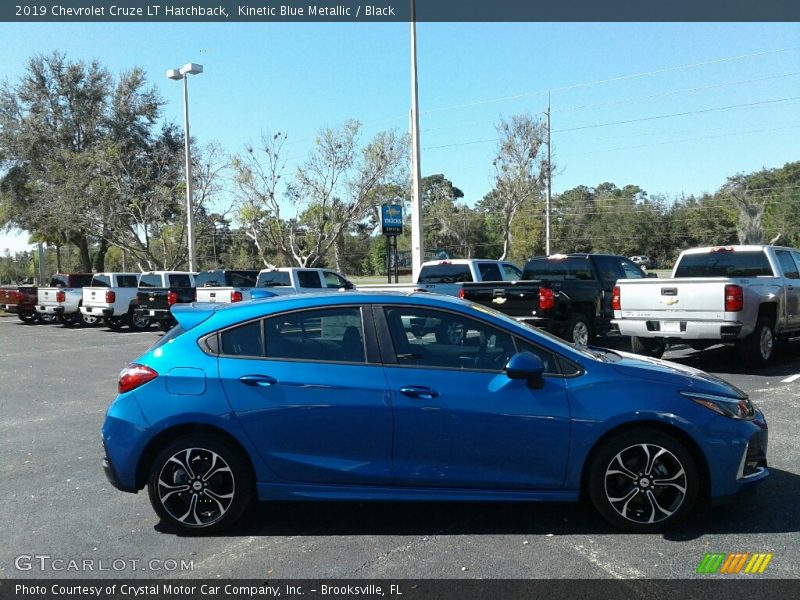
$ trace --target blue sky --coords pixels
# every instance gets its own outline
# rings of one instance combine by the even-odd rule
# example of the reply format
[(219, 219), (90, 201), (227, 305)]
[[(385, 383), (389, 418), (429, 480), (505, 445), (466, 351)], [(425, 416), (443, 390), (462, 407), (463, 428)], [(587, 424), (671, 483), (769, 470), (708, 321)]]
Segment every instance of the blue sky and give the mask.
[[(553, 148), (558, 174), (552, 185), (555, 193), (582, 184), (593, 186), (605, 181), (639, 185), (652, 194), (680, 195), (717, 190), (727, 176), (800, 159), (800, 24), (653, 24), (421, 23), (417, 28), (423, 174), (445, 173), (473, 204), (491, 189), (491, 161), (495, 151), (495, 126), (499, 117), (546, 109), (548, 88), (552, 90)], [(351, 117), (364, 123), (364, 142), (381, 129), (407, 130), (409, 103), (409, 24), (326, 23), (32, 24), (0, 23), (0, 78), (17, 81), (31, 55), (60, 49), (71, 59), (97, 59), (116, 73), (140, 65), (166, 100), (165, 119), (182, 122), (181, 84), (165, 79), (164, 71), (191, 61), (204, 64), (205, 72), (189, 81), (192, 135), (200, 142), (217, 141), (231, 154), (258, 140), (260, 130), (287, 131), (290, 166), (303, 159), (320, 127), (336, 127)], [(27, 247), (26, 236), (0, 234), (0, 251)]]

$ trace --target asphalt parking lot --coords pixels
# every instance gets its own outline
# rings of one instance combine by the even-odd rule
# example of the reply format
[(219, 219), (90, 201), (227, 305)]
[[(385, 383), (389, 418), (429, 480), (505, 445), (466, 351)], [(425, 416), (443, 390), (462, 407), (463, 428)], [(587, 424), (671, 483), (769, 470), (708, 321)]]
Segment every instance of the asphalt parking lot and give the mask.
[[(36, 577), (341, 578), (671, 578), (704, 577), (694, 573), (706, 552), (771, 552), (775, 555), (762, 577), (797, 578), (800, 555), (800, 346), (781, 349), (773, 367), (755, 374), (740, 366), (732, 349), (720, 347), (700, 353), (684, 349), (671, 350), (664, 357), (718, 374), (749, 393), (770, 423), (769, 459), (771, 475), (756, 495), (725, 507), (704, 509), (667, 534), (638, 535), (614, 533), (589, 507), (567, 504), (412, 504), (312, 503), (260, 504), (249, 512), (232, 533), (215, 537), (187, 538), (162, 531), (145, 495), (120, 493), (108, 484), (99, 465), (102, 454), (99, 431), (106, 407), (114, 396), (119, 371), (162, 334), (154, 330), (142, 333), (112, 332), (104, 328), (72, 330), (53, 325), (24, 326), (16, 318), (0, 317), (0, 472), (4, 501), (0, 532), (4, 541), (0, 550), (0, 578)], [(93, 561), (91, 570), (53, 570), (51, 559)], [(606, 339), (607, 345), (626, 349), (626, 339)], [(190, 563), (183, 571), (170, 561)]]

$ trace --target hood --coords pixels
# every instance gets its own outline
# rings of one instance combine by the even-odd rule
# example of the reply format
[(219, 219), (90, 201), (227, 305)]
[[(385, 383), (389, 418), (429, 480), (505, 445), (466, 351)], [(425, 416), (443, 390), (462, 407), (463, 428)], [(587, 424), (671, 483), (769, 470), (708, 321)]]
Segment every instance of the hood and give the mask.
[(615, 350), (622, 359), (612, 364), (614, 368), (626, 376), (679, 386), (688, 391), (693, 391), (719, 395), (735, 398), (747, 398), (747, 394), (723, 379), (698, 369), (668, 361)]

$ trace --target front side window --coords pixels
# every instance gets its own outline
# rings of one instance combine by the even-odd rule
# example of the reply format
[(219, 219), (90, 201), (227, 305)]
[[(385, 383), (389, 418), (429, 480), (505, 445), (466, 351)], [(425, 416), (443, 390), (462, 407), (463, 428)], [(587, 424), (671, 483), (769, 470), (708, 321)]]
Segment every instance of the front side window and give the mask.
[(298, 360), (365, 363), (364, 336), (360, 309), (356, 307), (343, 307), (303, 311), (276, 316), (265, 319), (266, 346), (266, 358)]
[(777, 250), (775, 253), (785, 277), (789, 279), (800, 279), (800, 273), (798, 272), (798, 268), (795, 264), (789, 251), (783, 250)]
[(347, 286), (347, 281), (336, 273), (329, 271), (324, 271), (323, 275), (325, 282), (327, 288), (343, 288)]
[(488, 324), (453, 313), (417, 307), (386, 307), (385, 314), (398, 364), (421, 367), (502, 371), (510, 357), (517, 351), (511, 335)]

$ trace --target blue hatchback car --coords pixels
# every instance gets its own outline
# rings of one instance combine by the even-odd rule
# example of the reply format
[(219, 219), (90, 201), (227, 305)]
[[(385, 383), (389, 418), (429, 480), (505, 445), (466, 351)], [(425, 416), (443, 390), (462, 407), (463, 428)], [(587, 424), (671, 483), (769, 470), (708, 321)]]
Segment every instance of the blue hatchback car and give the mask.
[(119, 375), (119, 394), (109, 408), (102, 431), (105, 473), (115, 487), (132, 493), (147, 487), (153, 508), (164, 522), (183, 532), (216, 532), (235, 523), (252, 500), (575, 501), (585, 494), (605, 519), (624, 530), (655, 531), (682, 519), (702, 497), (719, 501), (766, 477), (767, 424), (744, 393), (716, 376), (669, 362), (595, 348), (578, 348), (482, 306), (432, 294), (350, 293), (277, 297), (225, 306), (198, 304), (172, 307), (178, 325)]

